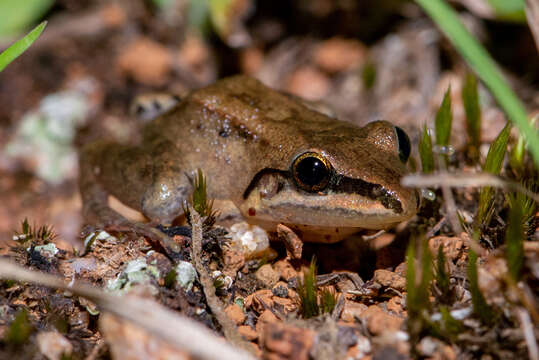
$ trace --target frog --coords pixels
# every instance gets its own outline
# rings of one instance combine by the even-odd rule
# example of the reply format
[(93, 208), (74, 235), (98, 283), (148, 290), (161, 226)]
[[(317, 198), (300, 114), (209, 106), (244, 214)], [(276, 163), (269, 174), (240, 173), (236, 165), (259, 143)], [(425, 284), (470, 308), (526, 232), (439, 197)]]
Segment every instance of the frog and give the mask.
[(296, 232), (303, 241), (333, 243), (366, 229), (374, 230), (387, 229), (414, 216), (419, 208), (419, 198), (416, 190), (402, 186), (399, 181), (407, 172), (407, 163), (411, 149), (409, 138), (402, 129), (384, 120), (373, 121), (361, 127), (317, 111), (296, 98), (268, 87), (256, 79), (241, 74), (216, 81), (211, 85), (190, 92), (172, 107), (144, 125), (139, 142), (131, 144), (120, 144), (106, 139), (91, 143), (83, 148), (80, 158), (80, 188), (85, 218), (104, 223), (126, 223), (126, 219), (107, 206), (110, 194), (124, 204), (142, 213), (155, 224), (170, 224), (184, 213), (183, 203), (193, 194), (193, 178), (199, 169), (207, 176), (207, 197), (231, 203), (247, 222), (271, 231), (281, 223)]

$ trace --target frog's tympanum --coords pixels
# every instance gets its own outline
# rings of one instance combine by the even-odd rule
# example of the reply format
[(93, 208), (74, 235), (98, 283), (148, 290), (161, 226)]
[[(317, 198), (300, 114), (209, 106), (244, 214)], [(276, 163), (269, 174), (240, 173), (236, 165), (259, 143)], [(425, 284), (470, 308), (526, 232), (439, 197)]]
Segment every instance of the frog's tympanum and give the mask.
[(182, 202), (191, 196), (193, 175), (199, 167), (208, 178), (208, 196), (212, 198), (232, 201), (247, 221), (273, 231), (280, 222), (298, 231), (303, 239), (310, 241), (334, 242), (362, 229), (384, 229), (413, 216), (417, 212), (418, 198), (417, 191), (400, 186), (400, 180), (406, 171), (405, 164), (410, 152), (410, 141), (403, 130), (385, 121), (372, 122), (361, 128), (314, 111), (296, 99), (271, 89), (254, 79), (242, 75), (219, 81), (212, 85), (192, 92), (174, 107), (145, 126), (141, 143), (134, 145), (121, 145), (104, 141), (89, 145), (83, 151), (81, 159), (81, 189), (86, 216), (97, 215), (101, 223), (113, 222), (121, 218), (106, 205), (109, 193), (127, 205), (138, 210), (152, 220), (167, 224), (183, 213)]

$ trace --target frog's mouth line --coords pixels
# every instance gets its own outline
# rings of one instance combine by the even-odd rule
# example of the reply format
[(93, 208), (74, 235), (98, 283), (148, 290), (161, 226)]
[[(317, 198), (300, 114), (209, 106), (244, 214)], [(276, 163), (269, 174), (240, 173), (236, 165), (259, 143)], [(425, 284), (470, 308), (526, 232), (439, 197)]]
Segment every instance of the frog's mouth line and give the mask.
[[(337, 193), (357, 194), (380, 203), (386, 208), (395, 211), (395, 213), (400, 214), (403, 212), (402, 203), (393, 193), (385, 188), (381, 185), (368, 182), (361, 179), (353, 178), (338, 174), (333, 171), (328, 186), (321, 192), (327, 194), (328, 190)], [(291, 182), (295, 185), (293, 177), (289, 171), (270, 168), (266, 168), (261, 170), (255, 175), (243, 194), (243, 198), (247, 199), (250, 194), (256, 187), (262, 178), (267, 175), (277, 174)], [(315, 196), (318, 193), (309, 193), (302, 190), (295, 186), (297, 190), (306, 194)], [(278, 188), (277, 193), (281, 191), (281, 187)]]

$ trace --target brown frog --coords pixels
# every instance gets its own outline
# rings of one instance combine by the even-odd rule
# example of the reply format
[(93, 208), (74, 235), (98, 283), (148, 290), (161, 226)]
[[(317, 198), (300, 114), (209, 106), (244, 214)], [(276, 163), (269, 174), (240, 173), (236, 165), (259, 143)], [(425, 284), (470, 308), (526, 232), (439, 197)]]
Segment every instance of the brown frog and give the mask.
[(124, 222), (123, 218), (107, 206), (109, 193), (156, 222), (167, 224), (183, 213), (182, 202), (191, 196), (193, 188), (191, 178), (198, 168), (208, 177), (208, 197), (232, 201), (247, 221), (271, 230), (280, 222), (302, 233), (303, 240), (310, 241), (335, 242), (362, 229), (383, 229), (414, 216), (418, 207), (418, 196), (415, 190), (400, 186), (400, 179), (406, 172), (405, 164), (410, 153), (409, 139), (403, 130), (385, 121), (372, 122), (361, 128), (315, 111), (294, 98), (268, 88), (255, 79), (244, 76), (236, 76), (221, 80), (212, 85), (192, 92), (175, 106), (146, 125), (141, 142), (135, 145), (124, 145), (103, 141), (85, 146), (81, 158), (81, 190), (85, 215), (105, 223)]

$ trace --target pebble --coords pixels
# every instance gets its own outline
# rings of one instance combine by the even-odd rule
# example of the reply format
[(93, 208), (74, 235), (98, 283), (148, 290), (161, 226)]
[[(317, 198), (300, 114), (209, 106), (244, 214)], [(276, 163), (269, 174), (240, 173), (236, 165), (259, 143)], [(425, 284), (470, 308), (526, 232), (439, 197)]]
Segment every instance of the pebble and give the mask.
[(258, 280), (263, 283), (265, 287), (273, 287), (279, 280), (279, 274), (272, 268), (271, 264), (266, 264), (262, 266), (256, 271), (255, 275)]
[(241, 325), (245, 320), (245, 315), (240, 307), (236, 304), (232, 304), (225, 308), (225, 314), (237, 325)]
[(379, 335), (387, 331), (396, 331), (400, 329), (402, 325), (404, 319), (400, 318), (396, 316), (385, 313), (381, 308), (375, 305), (372, 305), (360, 315), (360, 319), (365, 319), (367, 322), (367, 327), (370, 332), (374, 335)]
[(386, 287), (390, 287), (399, 291), (404, 291), (406, 288), (406, 278), (394, 272), (386, 270), (380, 269), (375, 271), (374, 275), (373, 280), (381, 285)]

